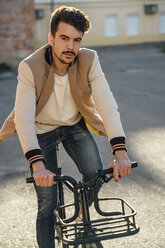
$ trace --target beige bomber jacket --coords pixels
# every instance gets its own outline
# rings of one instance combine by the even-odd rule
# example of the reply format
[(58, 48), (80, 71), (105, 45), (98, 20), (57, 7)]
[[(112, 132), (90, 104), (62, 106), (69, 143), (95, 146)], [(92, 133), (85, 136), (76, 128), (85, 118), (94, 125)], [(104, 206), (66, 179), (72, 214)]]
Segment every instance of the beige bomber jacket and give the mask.
[[(113, 151), (121, 149), (125, 149), (125, 134), (123, 130), (117, 104), (115, 100), (103, 73), (96, 52), (88, 49), (81, 49), (74, 64), (68, 68), (70, 89), (74, 100), (80, 112), (90, 127), (104, 136), (108, 136), (112, 146)], [(29, 57), (20, 63), (18, 73), (18, 84), (16, 98), (14, 121), (15, 125), (24, 153), (30, 164), (39, 160), (43, 160), (42, 154), (38, 142), (35, 130), (35, 117), (42, 109), (46, 103), (53, 89), (54, 81), (54, 71), (51, 65), (50, 67), (45, 59), (45, 53), (50, 45), (45, 45)], [(43, 85), (41, 86), (41, 81)]]

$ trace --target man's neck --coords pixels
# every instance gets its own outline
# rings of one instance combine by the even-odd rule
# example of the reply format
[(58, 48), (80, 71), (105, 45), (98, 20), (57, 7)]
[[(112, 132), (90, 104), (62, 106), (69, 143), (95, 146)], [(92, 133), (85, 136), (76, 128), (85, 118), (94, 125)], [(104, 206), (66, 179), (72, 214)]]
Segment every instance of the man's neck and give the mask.
[(54, 70), (57, 74), (63, 76), (61, 75), (65, 75), (68, 69), (68, 66), (70, 65), (62, 63), (56, 55), (57, 54), (53, 53), (53, 62)]
[(57, 74), (61, 76), (66, 74), (66, 73), (68, 69), (68, 65), (67, 64), (63, 64), (59, 61), (56, 59), (56, 62), (55, 60), (53, 67), (54, 65), (54, 70)]

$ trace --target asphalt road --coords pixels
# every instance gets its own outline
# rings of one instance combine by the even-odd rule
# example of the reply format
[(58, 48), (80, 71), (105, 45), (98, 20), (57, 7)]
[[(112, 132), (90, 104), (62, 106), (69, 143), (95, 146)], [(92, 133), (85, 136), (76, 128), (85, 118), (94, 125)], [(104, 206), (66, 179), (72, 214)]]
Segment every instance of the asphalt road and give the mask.
[[(112, 182), (106, 185), (102, 191), (103, 195), (117, 196), (122, 197), (137, 210), (136, 222), (140, 227), (140, 232), (135, 236), (111, 240), (103, 242), (105, 248), (165, 248), (165, 183), (164, 179), (165, 169), (165, 142), (165, 53), (161, 53), (161, 46), (155, 45), (142, 45), (140, 46), (110, 47), (96, 48), (98, 52), (102, 66), (113, 93), (118, 103), (122, 121), (127, 137), (127, 141), (128, 153), (131, 160), (137, 160), (139, 164), (139, 168), (132, 170), (132, 174), (125, 178), (121, 179), (119, 183)], [(36, 200), (33, 186), (25, 184), (25, 177), (29, 175), (29, 170), (28, 165), (22, 153), (17, 135), (0, 144), (0, 247), (5, 248), (29, 248), (36, 247), (35, 233)], [(15, 72), (0, 74), (0, 126), (11, 110), (14, 104), (17, 81), (17, 76)], [(63, 170), (63, 174), (73, 175), (76, 179), (80, 178), (79, 174), (72, 162), (61, 146), (61, 154)], [(105, 166), (113, 159), (107, 139), (95, 137)]]

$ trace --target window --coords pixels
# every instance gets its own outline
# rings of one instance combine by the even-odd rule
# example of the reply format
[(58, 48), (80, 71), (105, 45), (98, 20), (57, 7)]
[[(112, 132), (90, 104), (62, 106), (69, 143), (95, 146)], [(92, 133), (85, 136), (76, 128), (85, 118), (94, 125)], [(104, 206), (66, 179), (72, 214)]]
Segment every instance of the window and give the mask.
[(127, 35), (130, 36), (135, 36), (139, 34), (139, 18), (138, 14), (130, 14), (132, 15), (128, 15), (127, 18)]
[(44, 9), (35, 9), (35, 18), (38, 19), (43, 19), (44, 17)]
[(161, 34), (165, 33), (165, 13), (161, 13), (160, 16), (160, 33), (163, 33)]
[(107, 17), (106, 15), (105, 22), (105, 36), (108, 37), (114, 37), (118, 35), (118, 29), (117, 16), (115, 15), (108, 15)]

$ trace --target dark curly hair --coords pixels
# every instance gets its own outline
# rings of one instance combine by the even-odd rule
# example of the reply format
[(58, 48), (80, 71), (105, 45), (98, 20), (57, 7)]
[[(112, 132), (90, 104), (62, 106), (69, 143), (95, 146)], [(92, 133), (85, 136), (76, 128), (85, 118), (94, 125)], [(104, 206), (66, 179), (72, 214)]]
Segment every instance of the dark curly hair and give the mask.
[(91, 24), (88, 18), (84, 12), (80, 10), (73, 7), (69, 7), (63, 6), (57, 9), (51, 14), (50, 23), (50, 31), (53, 36), (54, 36), (57, 30), (59, 22), (61, 21), (69, 24), (73, 26), (78, 30), (82, 31), (84, 33), (88, 32), (91, 28)]

